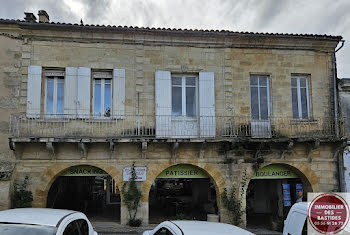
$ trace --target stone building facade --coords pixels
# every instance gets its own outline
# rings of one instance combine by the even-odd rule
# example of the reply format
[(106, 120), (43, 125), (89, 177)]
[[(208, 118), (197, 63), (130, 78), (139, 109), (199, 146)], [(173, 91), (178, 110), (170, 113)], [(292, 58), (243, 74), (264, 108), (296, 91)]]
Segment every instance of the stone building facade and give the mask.
[[(123, 186), (123, 169), (132, 165), (146, 167), (146, 180), (138, 183), (143, 195), (138, 215), (145, 223), (149, 223), (149, 192), (157, 176), (169, 167), (180, 164), (193, 165), (204, 171), (215, 185), (219, 221), (228, 221), (230, 216), (220, 201), (224, 189), (238, 188), (237, 196), (242, 203), (244, 222), (246, 217), (246, 194), (249, 183), (259, 169), (269, 165), (282, 166), (294, 172), (300, 179), (306, 192), (319, 192), (339, 190), (337, 156), (343, 145), (341, 122), (334, 111), (334, 75), (335, 65), (331, 57), (340, 40), (340, 36), (243, 33), (223, 31), (159, 29), (36, 22), (29, 19), (25, 21), (0, 20), (0, 149), (1, 171), (10, 173), (0, 181), (0, 209), (9, 208), (11, 190), (14, 182), (29, 177), (29, 189), (34, 193), (33, 207), (46, 207), (50, 188), (63, 171), (73, 166), (88, 165), (100, 168), (110, 175), (119, 189)], [(121, 205), (121, 223), (126, 223), (128, 215), (125, 206)], [(183, 98), (176, 104), (175, 93)], [(102, 85), (104, 89), (102, 95), (96, 92)], [(102, 102), (101, 95), (112, 97)]]
[[(350, 115), (350, 79), (348, 78), (343, 78), (338, 80), (338, 86), (339, 102), (341, 114), (344, 118), (344, 134), (347, 139), (349, 138), (350, 134), (350, 124), (349, 119)], [(350, 142), (348, 140), (343, 152), (342, 153), (342, 158), (340, 158), (340, 170), (341, 170), (340, 174), (342, 177), (341, 188), (342, 186), (342, 191), (346, 192), (350, 192), (350, 159), (349, 146)]]

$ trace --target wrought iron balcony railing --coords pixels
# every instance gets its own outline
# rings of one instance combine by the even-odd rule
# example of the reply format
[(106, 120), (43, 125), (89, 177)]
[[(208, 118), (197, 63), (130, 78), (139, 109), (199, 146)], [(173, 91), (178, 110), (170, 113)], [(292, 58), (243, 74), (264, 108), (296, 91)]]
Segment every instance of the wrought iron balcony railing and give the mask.
[(10, 123), (9, 134), (10, 138), (18, 138), (22, 137), (33, 138), (203, 138), (207, 139), (224, 138), (238, 138), (242, 137), (253, 138), (279, 138), (283, 137), (292, 138), (329, 138), (342, 136), (343, 132), (343, 126), (341, 121), (338, 126), (339, 133), (337, 136), (335, 122), (334, 118), (315, 118), (308, 120), (296, 120), (292, 118), (280, 117), (271, 117), (267, 120), (253, 120), (249, 117), (226, 116), (186, 117), (143, 115), (144, 116), (129, 115), (114, 117), (102, 117), (62, 115), (40, 115), (34, 118), (29, 118), (22, 114), (13, 114), (10, 118)]

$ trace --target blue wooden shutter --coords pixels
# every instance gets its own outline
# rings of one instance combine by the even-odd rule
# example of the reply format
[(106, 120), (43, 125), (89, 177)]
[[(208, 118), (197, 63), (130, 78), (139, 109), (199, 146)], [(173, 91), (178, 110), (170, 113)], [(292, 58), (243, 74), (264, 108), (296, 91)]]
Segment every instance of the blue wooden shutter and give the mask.
[(32, 118), (36, 118), (40, 117), (40, 108), (41, 90), (42, 70), (42, 66), (36, 66), (32, 65), (28, 67), (28, 71), (27, 92), (27, 107), (26, 114), (27, 112), (27, 117)]
[(199, 108), (200, 120), (199, 118), (200, 124), (200, 137), (215, 137), (216, 130), (215, 109), (215, 103), (214, 72), (199, 72)]
[(156, 71), (155, 76), (155, 98), (156, 104), (155, 102), (156, 124), (156, 137), (171, 137), (171, 73), (168, 71)]

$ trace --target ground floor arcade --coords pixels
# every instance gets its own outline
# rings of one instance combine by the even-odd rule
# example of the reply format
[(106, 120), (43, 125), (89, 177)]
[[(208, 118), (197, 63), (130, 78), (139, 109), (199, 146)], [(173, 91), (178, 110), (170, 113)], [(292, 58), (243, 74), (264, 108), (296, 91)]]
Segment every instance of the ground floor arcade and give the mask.
[[(241, 190), (236, 197), (241, 200), (245, 214), (243, 216), (244, 221), (249, 226), (260, 226), (259, 221), (272, 228), (276, 228), (280, 225), (275, 225), (271, 223), (276, 220), (276, 215), (282, 222), (289, 209), (298, 199), (300, 190), (305, 201), (307, 192), (315, 191), (324, 186), (315, 180), (317, 174), (311, 170), (311, 166), (304, 163), (264, 163), (256, 170), (249, 164), (242, 163), (239, 167), (235, 166), (231, 173), (224, 173), (226, 165), (207, 163), (184, 162), (178, 163), (146, 164), (146, 179), (137, 183), (143, 195), (138, 214), (145, 224), (150, 223), (157, 223), (166, 219), (186, 219), (207, 220), (208, 214), (217, 216), (220, 221), (229, 222), (229, 214), (221, 203), (221, 196), (224, 189), (230, 189), (233, 185)], [(122, 202), (121, 189), (124, 183), (123, 178), (123, 168), (119, 169), (111, 164), (82, 163), (57, 163), (48, 165), (44, 171), (31, 177), (32, 182), (31, 186), (34, 196), (33, 206), (70, 209), (82, 211), (95, 220), (110, 221), (117, 221), (125, 225), (128, 218), (128, 213)], [(317, 169), (325, 169), (325, 165), (321, 164)], [(134, 164), (144, 168), (145, 164)], [(277, 176), (271, 176), (271, 174), (280, 174)], [(123, 167), (130, 167), (131, 163)], [(246, 185), (242, 182), (246, 179)], [(84, 170), (89, 173), (82, 173)]]
[(225, 189), (230, 191), (234, 186), (237, 190), (237, 200), (241, 201), (243, 225), (260, 226), (255, 221), (265, 221), (269, 227), (279, 227), (270, 221), (277, 221), (273, 216), (278, 216), (281, 221), (292, 205), (301, 197), (305, 201), (307, 192), (321, 192), (338, 190), (338, 170), (334, 146), (330, 144), (323, 144), (314, 147), (301, 143), (282, 151), (272, 144), (269, 148), (260, 145), (258, 152), (251, 150), (255, 145), (230, 149), (225, 145), (212, 143), (203, 148), (202, 143), (188, 143), (180, 145), (175, 152), (166, 144), (153, 143), (148, 145), (146, 152), (142, 152), (141, 146), (133, 143), (119, 143), (112, 152), (107, 144), (91, 144), (84, 152), (73, 144), (65, 144), (57, 145), (54, 154), (39, 144), (24, 144), (17, 153), (18, 157), (10, 180), (1, 182), (0, 198), (8, 198), (7, 207), (10, 207), (10, 192), (14, 182), (21, 182), (27, 175), (29, 189), (33, 194), (33, 207), (63, 208), (84, 211), (91, 219), (115, 221), (125, 225), (129, 215), (123, 201), (122, 188), (127, 179), (127, 170), (134, 164), (140, 171), (140, 178), (137, 183), (142, 195), (137, 217), (142, 219), (144, 224), (157, 223), (166, 219), (188, 219), (207, 220), (209, 214), (223, 222), (230, 222), (230, 215), (221, 202), (221, 198)]

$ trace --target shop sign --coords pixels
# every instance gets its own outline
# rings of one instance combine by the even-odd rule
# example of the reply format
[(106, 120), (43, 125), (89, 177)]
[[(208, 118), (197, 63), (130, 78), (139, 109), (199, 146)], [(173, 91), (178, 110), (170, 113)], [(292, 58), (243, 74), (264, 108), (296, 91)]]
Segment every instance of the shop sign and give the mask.
[(63, 171), (60, 175), (61, 176), (107, 176), (108, 174), (103, 170), (99, 168), (93, 166), (87, 165), (81, 165), (77, 166), (74, 166), (67, 169)]
[[(147, 171), (147, 167), (135, 167), (136, 178), (135, 181), (146, 181)], [(131, 178), (132, 167), (125, 167), (123, 170), (123, 181), (129, 181)]]
[(179, 164), (168, 168), (161, 173), (159, 174), (157, 178), (209, 178), (208, 174), (196, 166), (183, 164)]
[(278, 179), (295, 178), (299, 178), (292, 170), (284, 166), (280, 165), (268, 165), (258, 170), (252, 178), (253, 179)]

